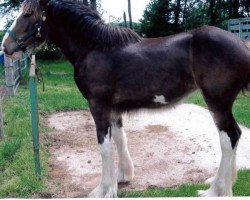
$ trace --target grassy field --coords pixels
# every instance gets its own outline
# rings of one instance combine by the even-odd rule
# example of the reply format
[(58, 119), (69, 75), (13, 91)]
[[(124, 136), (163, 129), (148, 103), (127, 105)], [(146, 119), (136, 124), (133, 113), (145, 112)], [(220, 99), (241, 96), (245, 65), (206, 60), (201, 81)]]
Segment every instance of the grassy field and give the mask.
[[(0, 143), (0, 198), (13, 197), (31, 197), (36, 194), (50, 191), (43, 185), (47, 178), (48, 168), (47, 164), (49, 155), (45, 146), (41, 145), (42, 177), (42, 181), (39, 181), (34, 175), (34, 167), (30, 117), (29, 106), (29, 95), (27, 83), (27, 77), (18, 90), (18, 94), (14, 97), (10, 99), (6, 99), (4, 103), (4, 111), (5, 137)], [(50, 131), (45, 128), (44, 123), (44, 116), (48, 113), (52, 113), (57, 111), (76, 110), (87, 108), (88, 104), (82, 97), (73, 80), (73, 70), (69, 63), (64, 61), (44, 61), (39, 63), (44, 75), (45, 88), (45, 92), (42, 91), (42, 83), (38, 84), (40, 125), (41, 138)], [(195, 196), (197, 189), (205, 188), (208, 186), (200, 185), (183, 185), (179, 187), (171, 189), (149, 189), (142, 192), (124, 193), (120, 193), (119, 196), (124, 197), (145, 197), (190, 196)], [(250, 108), (249, 99), (240, 95), (237, 100), (234, 108), (234, 112), (238, 122), (250, 127)], [(250, 196), (250, 171), (240, 171), (238, 180), (234, 188), (234, 194), (240, 196)], [(195, 93), (186, 100), (191, 103), (195, 103), (201, 105), (205, 105), (199, 93)]]
[[(46, 192), (47, 190), (43, 184), (47, 177), (47, 160), (49, 155), (45, 148), (41, 145), (41, 159), (43, 171), (42, 178), (43, 181), (39, 181), (34, 175), (34, 166), (30, 115), (28, 83), (26, 78), (18, 89), (18, 93), (15, 97), (5, 100), (4, 105), (4, 125), (5, 137), (0, 143), (0, 198), (9, 197), (29, 197), (38, 192)], [(42, 83), (38, 84), (40, 123), (40, 132), (46, 132), (49, 130), (44, 130), (43, 121), (44, 113), (50, 113), (62, 110), (73, 110), (87, 108), (87, 102), (83, 100), (74, 83), (72, 67), (63, 61), (56, 61), (52, 63), (43, 62), (40, 66), (45, 66), (43, 70), (44, 74), (45, 88), (45, 92), (42, 91)]]

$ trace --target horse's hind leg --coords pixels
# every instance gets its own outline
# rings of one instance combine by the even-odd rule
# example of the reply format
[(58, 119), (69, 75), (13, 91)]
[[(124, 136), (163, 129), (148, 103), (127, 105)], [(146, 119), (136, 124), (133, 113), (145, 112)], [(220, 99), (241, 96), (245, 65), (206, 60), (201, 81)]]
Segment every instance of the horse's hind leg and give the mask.
[(111, 124), (112, 136), (114, 140), (117, 147), (118, 154), (119, 158), (118, 169), (118, 183), (123, 182), (128, 182), (132, 180), (134, 176), (134, 168), (132, 160), (129, 153), (127, 145), (127, 141), (126, 134), (123, 128), (122, 116), (116, 113), (112, 113), (111, 118)]
[(214, 95), (208, 95), (208, 92), (203, 92), (204, 96), (207, 103), (209, 107), (209, 109), (213, 114), (213, 118), (218, 129), (219, 133), (221, 148), (222, 155), (219, 168), (216, 175), (212, 181), (209, 189), (205, 191), (199, 191), (199, 196), (232, 196), (232, 190), (233, 184), (236, 179), (237, 175), (236, 166), (236, 154), (238, 141), (241, 135), (241, 131), (234, 118), (232, 114), (232, 104), (234, 99), (236, 95), (232, 95), (231, 98), (218, 98)]

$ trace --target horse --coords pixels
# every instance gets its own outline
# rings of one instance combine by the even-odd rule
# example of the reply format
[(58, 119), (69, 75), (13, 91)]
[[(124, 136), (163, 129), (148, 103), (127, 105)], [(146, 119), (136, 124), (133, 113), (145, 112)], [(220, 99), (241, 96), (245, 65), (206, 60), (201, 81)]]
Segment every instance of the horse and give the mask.
[[(118, 183), (132, 181), (134, 174), (134, 166), (128, 150), (126, 134), (123, 128), (122, 114), (136, 111), (140, 109), (163, 109), (174, 105), (187, 95), (199, 88), (204, 97), (219, 133), (222, 154), (220, 164), (217, 173), (211, 180), (209, 189), (199, 192), (199, 196), (233, 196), (232, 187), (237, 177), (236, 162), (237, 145), (241, 135), (241, 131), (234, 118), (232, 111), (233, 103), (240, 91), (250, 91), (250, 52), (241, 39), (226, 31), (215, 27), (208, 26), (166, 37), (154, 38), (143, 38), (129, 28), (117, 27), (105, 24), (97, 12), (77, 1), (69, 0), (25, 0), (21, 6), (20, 13), (3, 38), (2, 48), (7, 56), (14, 56), (15, 52), (22, 51), (33, 52), (48, 40), (60, 48), (68, 60), (72, 63), (74, 70), (74, 80), (84, 98), (88, 100), (91, 113), (95, 122), (98, 143), (102, 160), (102, 177), (100, 183), (88, 196), (93, 197), (117, 197)], [(112, 137), (116, 145), (119, 157), (118, 169), (116, 174), (112, 152)]]

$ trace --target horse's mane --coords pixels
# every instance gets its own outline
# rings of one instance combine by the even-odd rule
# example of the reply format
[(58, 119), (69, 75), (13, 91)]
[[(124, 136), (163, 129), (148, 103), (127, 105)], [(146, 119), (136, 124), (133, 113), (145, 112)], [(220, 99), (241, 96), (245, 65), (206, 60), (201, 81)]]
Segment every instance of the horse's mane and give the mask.
[(40, 8), (39, 1), (37, 0), (25, 0), (21, 5), (21, 11), (25, 14), (32, 14), (32, 13), (34, 14), (36, 18), (38, 18), (40, 13)]
[[(86, 41), (89, 45), (93, 45), (98, 48), (107, 49), (113, 49), (113, 48), (125, 46), (131, 43), (135, 43), (140, 41), (140, 36), (132, 30), (128, 28), (121, 27), (108, 25), (103, 22), (98, 13), (89, 7), (84, 5), (82, 1), (76, 0), (44, 0), (48, 2), (45, 6), (45, 10), (46, 10), (52, 15), (51, 18), (56, 21), (60, 22), (60, 26), (64, 26), (69, 33), (78, 43), (81, 42), (86, 45)], [(39, 6), (38, 0), (27, 0), (22, 4), (23, 11), (31, 11), (38, 12), (37, 3)]]

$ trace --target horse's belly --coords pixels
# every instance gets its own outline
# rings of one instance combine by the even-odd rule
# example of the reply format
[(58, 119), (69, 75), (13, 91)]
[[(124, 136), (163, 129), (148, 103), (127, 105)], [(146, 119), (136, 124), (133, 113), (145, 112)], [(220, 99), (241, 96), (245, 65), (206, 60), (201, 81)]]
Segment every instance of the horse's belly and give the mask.
[(169, 107), (175, 104), (180, 101), (184, 97), (191, 92), (195, 88), (183, 88), (174, 92), (171, 88), (171, 91), (161, 90), (154, 91), (146, 90), (148, 91), (139, 90), (141, 91), (133, 90), (128, 90), (130, 91), (125, 90), (114, 94), (112, 103), (113, 107), (117, 109), (122, 111), (126, 111), (144, 108), (155, 109), (153, 108), (158, 108)]

